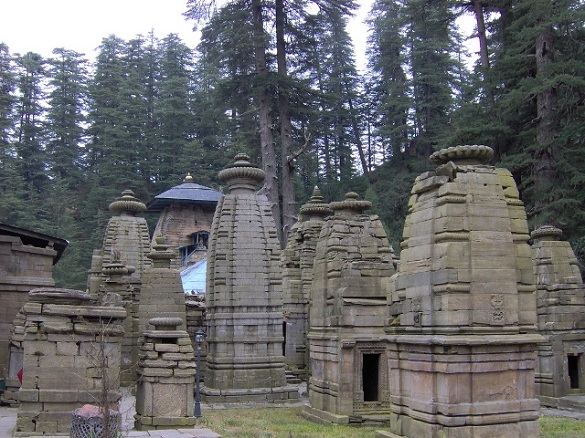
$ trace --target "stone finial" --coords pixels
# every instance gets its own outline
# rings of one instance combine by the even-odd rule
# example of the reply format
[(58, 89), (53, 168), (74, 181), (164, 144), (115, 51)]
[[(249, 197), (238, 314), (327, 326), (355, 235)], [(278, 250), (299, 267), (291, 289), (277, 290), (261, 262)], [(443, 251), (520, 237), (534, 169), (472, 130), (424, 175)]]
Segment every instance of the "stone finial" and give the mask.
[(134, 196), (134, 192), (130, 190), (124, 190), (121, 197), (118, 198), (113, 202), (109, 205), (109, 209), (112, 213), (117, 214), (134, 216), (139, 213), (145, 212), (147, 208), (145, 204), (140, 201)]
[(103, 265), (102, 269), (102, 273), (107, 276), (114, 276), (118, 275), (121, 276), (126, 275), (130, 275), (136, 271), (135, 267), (131, 266), (127, 266), (123, 263), (119, 261), (113, 261), (112, 263), (108, 263)]
[(182, 318), (178, 317), (154, 317), (149, 320), (149, 324), (155, 327), (155, 330), (168, 331), (178, 330), (177, 329), (183, 322)]
[(129, 275), (133, 274), (137, 269), (133, 266), (127, 266), (122, 263), (118, 262), (116, 263), (108, 263), (104, 265), (102, 269), (102, 273), (107, 276), (122, 275)]
[(471, 165), (486, 164), (489, 160), (493, 158), (494, 153), (493, 149), (488, 146), (480, 145), (460, 145), (439, 150), (435, 152), (430, 156), (430, 160), (433, 164), (440, 165), (446, 164), (450, 161), (460, 165)]
[(342, 214), (357, 215), (361, 214), (372, 207), (372, 202), (364, 200), (360, 200), (358, 194), (354, 192), (348, 192), (344, 201), (330, 203), (330, 208), (337, 214)]
[(164, 236), (157, 236), (153, 245), (152, 246), (152, 251), (146, 256), (153, 261), (153, 266), (157, 268), (166, 268), (170, 267), (170, 263), (175, 254), (173, 251), (168, 250), (169, 246), (166, 244)]
[(308, 216), (311, 218), (322, 218), (333, 213), (329, 205), (330, 204), (325, 203), (324, 199), (322, 195), (318, 186), (315, 186), (311, 197), (307, 203), (300, 207), (300, 213)]
[(226, 182), (229, 188), (230, 192), (238, 189), (246, 191), (255, 191), (257, 185), (263, 182), (267, 174), (262, 170), (253, 166), (250, 162), (250, 157), (246, 154), (240, 153), (235, 156), (234, 163), (218, 173), (218, 177), (221, 181)]
[(190, 172), (188, 172), (183, 181), (185, 183), (193, 183), (194, 181), (194, 180)]
[(533, 240), (548, 241), (557, 241), (561, 239), (563, 233), (561, 229), (551, 225), (544, 225), (531, 232), (530, 236)]

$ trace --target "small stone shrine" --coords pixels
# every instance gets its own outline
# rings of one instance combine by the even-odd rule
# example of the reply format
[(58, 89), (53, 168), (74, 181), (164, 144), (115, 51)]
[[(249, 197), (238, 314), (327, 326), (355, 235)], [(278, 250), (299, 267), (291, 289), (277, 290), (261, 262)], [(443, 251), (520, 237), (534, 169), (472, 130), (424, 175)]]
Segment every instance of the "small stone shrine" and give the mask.
[(23, 343), (24, 356), (23, 382), (18, 394), (20, 403), (13, 436), (33, 436), (66, 434), (71, 424), (72, 412), (86, 404), (100, 405), (117, 403), (120, 398), (119, 383), (120, 361), (120, 339), (124, 334), (122, 322), (127, 312), (119, 305), (100, 306), (90, 295), (80, 291), (65, 289), (43, 288), (31, 291), (29, 301), (23, 308), (25, 333)]
[(341, 423), (371, 421), (380, 421), (380, 417), (388, 418), (389, 399), (386, 363), (384, 323), (386, 314), (387, 285), (395, 270), (393, 263), (393, 252), (382, 224), (378, 217), (364, 214), (371, 206), (370, 201), (360, 200), (356, 193), (350, 192), (342, 202), (331, 202), (330, 207), (335, 214), (326, 219), (317, 242), (315, 252), (309, 316), (310, 327), (308, 337), (311, 365), (311, 371), (308, 388), (310, 405), (302, 412), (305, 417), (320, 421)]
[(570, 395), (583, 394), (585, 390), (585, 291), (576, 257), (569, 243), (561, 240), (562, 230), (552, 226), (542, 226), (531, 233), (537, 292), (538, 329), (540, 334), (544, 336), (546, 341), (540, 344), (536, 374), (536, 392), (542, 404), (555, 407), (572, 407), (570, 399), (562, 398)]
[(316, 186), (309, 201), (300, 208), (301, 217), (292, 228), (286, 247), (282, 253), (283, 281), (283, 313), (285, 321), (285, 364), (289, 373), (302, 380), (306, 380), (309, 363), (309, 353), (307, 343), (307, 337), (309, 326), (308, 310), (313, 272), (313, 266), (316, 244), (324, 222), (325, 217), (331, 215), (332, 211), (324, 201), (319, 190)]
[(171, 261), (175, 254), (166, 243), (163, 236), (159, 236), (153, 243), (152, 251), (148, 254), (148, 258), (152, 260), (152, 266), (142, 274), (142, 285), (138, 307), (139, 323), (139, 332), (143, 333), (151, 328), (148, 321), (155, 317), (173, 317), (182, 319), (180, 330), (185, 330), (186, 313), (185, 298), (179, 272), (170, 267)]
[(239, 154), (232, 165), (219, 173), (219, 179), (228, 185), (229, 193), (219, 200), (213, 222), (208, 259), (206, 303), (208, 353), (205, 386), (202, 390), (203, 400), (209, 403), (284, 402), (290, 399), (299, 397), (298, 388), (286, 386), (283, 352), (282, 316), (282, 290), (279, 243), (270, 205), (265, 195), (256, 194), (256, 186), (264, 180), (266, 173), (250, 164), (248, 155)]
[(122, 195), (109, 205), (109, 210), (114, 214), (109, 220), (104, 235), (102, 256), (104, 265), (115, 261), (123, 263), (126, 267), (133, 267), (135, 271), (130, 275), (134, 278), (140, 279), (142, 274), (151, 264), (147, 256), (150, 251), (150, 239), (148, 226), (145, 218), (138, 215), (146, 211), (146, 205), (138, 200), (131, 190), (124, 190)]
[(457, 146), (435, 152), (430, 158), (438, 167), (417, 177), (413, 186), (403, 233), (402, 249), (398, 273), (392, 279), (389, 306), (387, 362), (383, 365), (388, 368), (392, 433), (378, 436), (432, 437), (454, 436), (463, 437), (539, 437), (539, 402), (535, 395), (535, 367), (538, 343), (543, 339), (536, 332), (536, 295), (526, 214), (510, 171), (485, 164), (494, 154), (488, 146)]
[(193, 348), (188, 333), (176, 328), (185, 323), (180, 318), (172, 317), (159, 317), (150, 319), (149, 324), (155, 328), (144, 333), (144, 341), (141, 347), (139, 373), (140, 377), (136, 397), (136, 418), (135, 426), (137, 430), (149, 430), (183, 428), (194, 425), (196, 420), (193, 415), (194, 403), (194, 387), (196, 368)]

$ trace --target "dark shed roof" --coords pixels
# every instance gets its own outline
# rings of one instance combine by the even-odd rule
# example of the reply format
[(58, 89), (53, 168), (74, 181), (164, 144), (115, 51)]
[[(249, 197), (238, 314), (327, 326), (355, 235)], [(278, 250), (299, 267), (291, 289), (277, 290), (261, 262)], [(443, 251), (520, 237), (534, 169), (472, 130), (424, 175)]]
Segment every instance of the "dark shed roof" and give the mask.
[(0, 223), (0, 235), (16, 236), (19, 237), (24, 245), (29, 245), (42, 248), (52, 247), (57, 253), (56, 257), (53, 260), (53, 264), (57, 263), (68, 245), (69, 242), (66, 240), (25, 229), (5, 224)]
[(179, 202), (183, 203), (204, 204), (214, 207), (222, 196), (222, 193), (211, 188), (192, 182), (192, 176), (188, 174), (183, 183), (168, 190), (156, 196), (147, 206), (147, 212), (160, 212), (168, 205)]

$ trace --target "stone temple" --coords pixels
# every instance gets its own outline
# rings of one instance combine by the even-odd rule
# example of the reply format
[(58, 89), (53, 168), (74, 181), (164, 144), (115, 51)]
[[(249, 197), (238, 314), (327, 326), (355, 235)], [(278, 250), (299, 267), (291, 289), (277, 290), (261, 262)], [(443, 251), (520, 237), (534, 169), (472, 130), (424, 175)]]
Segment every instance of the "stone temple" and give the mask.
[(537, 291), (538, 295), (537, 303), (539, 332), (545, 337), (545, 341), (539, 345), (536, 375), (536, 390), (542, 404), (555, 407), (576, 408), (573, 396), (581, 393), (585, 387), (585, 291), (576, 257), (568, 242), (561, 240), (562, 230), (552, 226), (542, 226), (532, 232), (531, 236), (534, 241), (532, 247)]
[(485, 164), (493, 155), (492, 149), (485, 146), (460, 146), (435, 152), (431, 157), (438, 169), (419, 175), (413, 186), (404, 228), (399, 270), (392, 279), (389, 304), (387, 364), (390, 396), (391, 432), (399, 436), (418, 437), (458, 436), (463, 437), (499, 436), (506, 437), (539, 437), (539, 402), (535, 394), (535, 362), (538, 344), (543, 338), (537, 334), (536, 295), (526, 214), (510, 171)]
[(309, 384), (309, 398), (311, 406), (303, 413), (309, 418), (341, 423), (348, 422), (350, 417), (377, 417), (386, 413), (389, 407), (387, 371), (384, 366), (386, 346), (384, 328), (389, 279), (395, 271), (393, 263), (393, 252), (379, 217), (364, 214), (371, 206), (370, 201), (360, 200), (356, 193), (350, 192), (343, 201), (329, 204), (334, 213), (325, 221), (316, 245), (309, 315), (309, 332), (308, 337), (311, 365)]
[[(285, 250), (281, 252), (268, 198), (255, 192), (266, 176), (241, 153), (219, 176), (230, 192), (220, 198), (210, 228), (205, 305), (194, 307), (186, 303), (177, 270), (171, 268), (178, 244), (169, 245), (162, 234), (150, 242), (146, 222), (139, 215), (146, 207), (127, 191), (111, 205), (114, 215), (105, 234), (103, 249), (95, 251), (86, 292), (53, 289), (52, 268), (66, 246), (66, 241), (0, 225), (0, 239), (3, 243), (0, 271), (5, 273), (2, 304), (17, 296), (8, 311), (12, 324), (0, 314), (0, 341), (10, 346), (8, 358), (0, 355), (0, 372), (8, 385), (1, 400), (20, 404), (17, 425), (19, 435), (66, 433), (72, 410), (97, 398), (92, 393), (103, 381), (91, 360), (95, 344), (105, 345), (112, 353), (107, 367), (113, 404), (136, 372), (143, 376), (138, 403), (138, 427), (157, 429), (169, 424), (192, 425), (193, 348), (189, 336), (206, 324), (208, 354), (202, 394), (206, 403), (285, 403), (299, 398), (298, 386), (287, 384), (287, 373), (308, 383), (309, 403), (302, 411), (303, 416), (317, 422), (380, 425), (376, 437), (539, 437), (540, 404), (556, 407), (576, 407), (576, 395), (585, 393), (585, 290), (575, 255), (557, 227), (543, 226), (529, 234), (524, 207), (510, 172), (487, 164), (494, 152), (487, 146), (459, 146), (438, 151), (430, 157), (436, 168), (417, 176), (411, 191), (398, 262), (378, 216), (367, 214), (370, 204), (351, 191), (343, 200), (326, 204), (317, 189), (300, 211), (302, 217), (292, 230)], [(15, 266), (42, 266), (35, 279), (30, 269), (15, 270)], [(106, 330), (112, 330), (107, 345), (97, 339)]]
[(233, 165), (219, 172), (219, 178), (228, 185), (229, 192), (220, 200), (213, 220), (208, 260), (206, 301), (207, 307), (207, 365), (203, 395), (207, 402), (237, 403), (250, 401), (267, 402), (282, 402), (299, 396), (297, 388), (286, 385), (283, 353), (282, 314), (282, 283), (280, 271), (280, 252), (276, 229), (267, 197), (256, 193), (256, 186), (264, 180), (265, 172), (251, 165), (248, 156), (241, 154), (236, 156)]
[(285, 364), (290, 375), (302, 380), (307, 380), (309, 369), (309, 352), (307, 342), (307, 336), (309, 329), (309, 305), (313, 275), (313, 265), (317, 243), (325, 218), (333, 213), (322, 197), (318, 187), (315, 187), (310, 200), (300, 208), (301, 215), (297, 223), (293, 225), (285, 248), (282, 253), (283, 285), (283, 323), (285, 338)]

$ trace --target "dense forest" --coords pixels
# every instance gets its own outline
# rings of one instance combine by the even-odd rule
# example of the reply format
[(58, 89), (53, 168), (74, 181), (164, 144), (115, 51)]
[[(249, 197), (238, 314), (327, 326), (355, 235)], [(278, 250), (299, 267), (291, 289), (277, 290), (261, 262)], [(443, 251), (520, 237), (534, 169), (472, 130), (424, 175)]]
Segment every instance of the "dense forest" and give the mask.
[[(495, 148), (495, 164), (510, 168), (517, 182), (532, 226), (547, 223), (558, 225), (580, 255), (585, 252), (585, 8), (579, 0), (375, 0), (369, 16), (368, 69), (358, 72), (347, 23), (357, 6), (353, 0), (232, 0), (217, 6), (213, 1), (186, 0), (185, 17), (201, 30), (200, 45), (192, 51), (173, 33), (160, 40), (152, 34), (125, 41), (112, 34), (103, 39), (95, 59), (58, 47), (47, 60), (35, 53), (17, 54), (0, 41), (0, 221), (67, 239), (71, 243), (54, 274), (60, 286), (84, 288), (93, 248), (100, 248), (104, 227), (110, 216), (107, 205), (129, 187), (144, 202), (181, 181), (189, 171), (198, 183), (221, 189), (216, 174), (239, 152), (245, 152), (268, 173), (264, 190), (272, 204), (282, 240), (316, 184), (328, 200), (338, 200), (350, 189), (373, 202), (375, 212), (382, 217), (394, 248), (398, 247), (410, 189), (417, 174), (431, 167), (427, 157), (435, 150), (459, 144), (485, 144)], [(475, 25), (474, 45), (481, 49), (470, 57), (459, 24), (462, 16)]]

